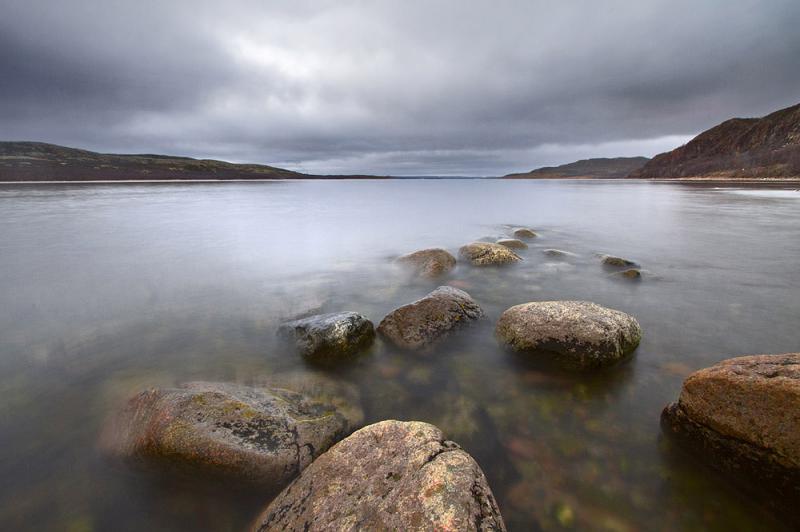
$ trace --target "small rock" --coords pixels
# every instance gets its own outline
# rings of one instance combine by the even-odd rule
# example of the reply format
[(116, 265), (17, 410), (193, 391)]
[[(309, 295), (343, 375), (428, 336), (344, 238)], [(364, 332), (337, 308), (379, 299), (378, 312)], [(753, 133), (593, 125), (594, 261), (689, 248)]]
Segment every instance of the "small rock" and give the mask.
[(551, 249), (545, 249), (541, 251), (548, 256), (554, 258), (573, 258), (578, 256), (574, 253), (569, 252), (557, 249), (549, 248)]
[(178, 388), (147, 390), (133, 397), (119, 416), (112, 419), (102, 434), (101, 446), (111, 454), (123, 458), (171, 465), (183, 470), (200, 471), (258, 484), (274, 493), (281, 489), (320, 454), (351, 432), (348, 422), (333, 406), (315, 402), (300, 394), (283, 389), (256, 388), (229, 383), (193, 382)]
[(551, 361), (566, 369), (583, 370), (611, 365), (632, 353), (640, 343), (641, 331), (638, 321), (625, 313), (603, 307), (594, 303), (582, 301), (546, 301), (528, 303), (514, 306), (505, 311), (498, 320), (495, 333), (498, 340), (513, 351), (529, 353), (539, 359)]
[(450, 286), (441, 286), (421, 299), (392, 311), (382, 320), (377, 329), (380, 334), (399, 347), (412, 350), (423, 350), (430, 347), (457, 328), (478, 320), (484, 315), (482, 309), (466, 292)]
[(613, 267), (626, 267), (639, 266), (635, 262), (624, 258), (613, 256), (607, 255), (603, 255), (601, 259), (603, 265)]
[(374, 328), (372, 322), (356, 312), (340, 312), (313, 316), (285, 323), (278, 328), (278, 335), (288, 341), (293, 342), (298, 352), (303, 356), (311, 361), (320, 362), (332, 361), (348, 357), (371, 344), (374, 338)]
[(724, 474), (746, 491), (761, 499), (794, 522), (800, 525), (800, 417), (800, 352), (777, 355), (758, 355), (733, 358), (694, 373), (685, 380), (678, 402), (665, 407), (661, 419), (662, 429), (690, 451), (702, 457), (703, 461)]
[(535, 238), (539, 235), (537, 233), (528, 228), (517, 228), (512, 233), (514, 237), (518, 238), (529, 239)]
[(461, 247), (459, 251), (460, 256), (476, 266), (503, 265), (523, 260), (519, 256), (508, 248), (500, 244), (483, 242), (474, 242)]
[(439, 429), (427, 423), (388, 420), (371, 425), (354, 433), (314, 461), (295, 482), (270, 503), (254, 524), (253, 530), (260, 532), (271, 530), (390, 530), (505, 531), (505, 525), (494, 497), (483, 473), (474, 459), (456, 444), (446, 440)]
[(399, 257), (396, 262), (406, 265), (414, 269), (416, 273), (424, 277), (431, 278), (439, 276), (448, 272), (456, 265), (456, 259), (450, 253), (443, 249), (437, 248), (432, 248), (418, 251)]
[(616, 272), (611, 275), (616, 278), (620, 278), (630, 280), (641, 280), (642, 275), (641, 271), (637, 268), (630, 268), (622, 271)]
[(528, 245), (524, 242), (518, 239), (499, 239), (496, 243), (511, 249), (527, 249)]

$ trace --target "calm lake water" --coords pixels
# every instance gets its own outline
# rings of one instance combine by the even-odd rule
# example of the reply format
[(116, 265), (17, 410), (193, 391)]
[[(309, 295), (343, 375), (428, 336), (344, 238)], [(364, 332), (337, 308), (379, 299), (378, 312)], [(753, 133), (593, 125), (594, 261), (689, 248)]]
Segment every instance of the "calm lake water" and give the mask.
[[(510, 530), (750, 530), (779, 527), (768, 515), (660, 439), (659, 415), (663, 406), (677, 397), (683, 378), (691, 371), (737, 355), (800, 351), (800, 191), (632, 182), (456, 180), (406, 180), (400, 181), (0, 186), (0, 530), (242, 530), (268, 500), (231, 486), (136, 471), (108, 461), (96, 448), (102, 423), (126, 398), (143, 389), (194, 380), (216, 380), (258, 383), (278, 375), (335, 381), (363, 408), (367, 422), (390, 418), (433, 421), (474, 456), (485, 470)], [(465, 289), (484, 307), (489, 319), (453, 337), (429, 356), (398, 352), (380, 342), (352, 364), (320, 373), (275, 341), (275, 327), (282, 319), (310, 312), (360, 311), (377, 324), (387, 312), (449, 282)], [(631, 361), (597, 374), (581, 375), (546, 374), (498, 348), (491, 332), (501, 311), (521, 302), (554, 299), (586, 299), (635, 315), (643, 327), (644, 339)], [(439, 282), (414, 281), (390, 262), (396, 255), (437, 245), (454, 252), (468, 241), (507, 234), (509, 224), (530, 226), (542, 234), (523, 254), (523, 263), (503, 269), (475, 269), (462, 264)], [(643, 264), (642, 282), (615, 281), (600, 265), (594, 253), (618, 254)], [(540, 250), (557, 247), (579, 256), (556, 262)]]

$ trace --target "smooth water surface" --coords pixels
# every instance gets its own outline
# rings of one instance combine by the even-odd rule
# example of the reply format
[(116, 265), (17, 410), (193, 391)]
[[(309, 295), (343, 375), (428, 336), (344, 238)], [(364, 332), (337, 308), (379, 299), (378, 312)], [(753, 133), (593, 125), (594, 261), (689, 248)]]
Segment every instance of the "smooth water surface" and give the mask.
[[(388, 418), (432, 421), (475, 456), (486, 473), (510, 529), (686, 530), (746, 530), (779, 525), (713, 475), (660, 440), (659, 413), (676, 396), (687, 373), (731, 356), (800, 351), (800, 191), (704, 187), (638, 182), (455, 180), (0, 186), (0, 530), (242, 530), (268, 500), (232, 486), (133, 470), (104, 458), (96, 444), (104, 420), (128, 397), (145, 388), (196, 380), (221, 380), (257, 384), (283, 374), (302, 381), (325, 378), (347, 388), (370, 422)], [(274, 339), (275, 326), (283, 319), (307, 313), (357, 310), (377, 323), (387, 312), (449, 282), (466, 290), (482, 304), (489, 318), (425, 355), (398, 352), (379, 341), (357, 361), (334, 370), (311, 368)], [(499, 313), (516, 303), (553, 299), (586, 299), (635, 315), (644, 329), (643, 343), (629, 362), (589, 376), (546, 373), (499, 349), (491, 333)], [(453, 251), (471, 240), (501, 236), (518, 224), (540, 231), (518, 266), (480, 270), (462, 264), (438, 282), (416, 281), (390, 262), (399, 254), (437, 245)], [(642, 282), (618, 281), (600, 266), (596, 253), (616, 254), (636, 260), (645, 269)], [(541, 253), (545, 247), (575, 252), (578, 257), (558, 262)]]

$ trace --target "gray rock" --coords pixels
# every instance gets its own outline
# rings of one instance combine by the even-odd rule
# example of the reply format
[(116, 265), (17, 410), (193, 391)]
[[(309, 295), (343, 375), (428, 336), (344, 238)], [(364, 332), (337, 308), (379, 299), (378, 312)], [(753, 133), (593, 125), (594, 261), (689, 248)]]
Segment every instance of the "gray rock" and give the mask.
[(503, 265), (517, 262), (523, 260), (519, 256), (508, 248), (500, 244), (484, 242), (473, 242), (460, 248), (459, 255), (475, 266), (486, 266)]
[(613, 364), (631, 354), (639, 344), (641, 337), (641, 328), (634, 318), (622, 312), (606, 308), (591, 302), (577, 301), (547, 301), (522, 304), (510, 308), (503, 313), (497, 323), (495, 333), (497, 338), (502, 344), (515, 351), (528, 353), (538, 359), (553, 362), (566, 369), (581, 370), (596, 368)]
[(494, 497), (483, 473), (474, 459), (456, 444), (446, 440), (439, 429), (427, 423), (388, 420), (365, 427), (333, 447), (305, 470), (301, 476), (268, 505), (253, 527), (253, 531), (284, 530), (315, 531), (396, 530), (505, 531), (505, 526)]
[(528, 245), (524, 242), (518, 239), (511, 239), (505, 238), (507, 239), (499, 239), (496, 243), (511, 249), (527, 249)]
[(288, 341), (293, 343), (300, 354), (309, 360), (316, 362), (324, 362), (333, 361), (348, 357), (371, 344), (374, 338), (374, 328), (372, 322), (356, 312), (341, 312), (314, 316), (285, 323), (278, 328), (278, 335)]
[(556, 258), (574, 258), (578, 256), (574, 253), (569, 252), (557, 249), (550, 248), (542, 250), (543, 253), (549, 257)]
[(147, 390), (133, 397), (120, 414), (108, 423), (101, 438), (102, 446), (110, 454), (123, 458), (175, 467), (181, 470), (214, 474), (257, 484), (274, 493), (281, 489), (320, 454), (352, 431), (349, 423), (333, 406), (315, 402), (300, 394), (282, 389), (255, 388), (229, 383), (193, 382), (178, 388)]
[(394, 310), (383, 319), (377, 329), (380, 334), (398, 347), (411, 350), (426, 350), (454, 330), (477, 320), (483, 316), (483, 312), (479, 305), (466, 292), (450, 286), (441, 286), (421, 299)]
[(514, 237), (522, 239), (530, 239), (535, 238), (539, 235), (537, 233), (528, 228), (516, 228), (512, 233)]
[(439, 276), (448, 272), (453, 269), (456, 264), (456, 258), (444, 249), (436, 248), (432, 248), (418, 251), (399, 257), (396, 262), (410, 267), (414, 269), (416, 273), (424, 277), (431, 278)]

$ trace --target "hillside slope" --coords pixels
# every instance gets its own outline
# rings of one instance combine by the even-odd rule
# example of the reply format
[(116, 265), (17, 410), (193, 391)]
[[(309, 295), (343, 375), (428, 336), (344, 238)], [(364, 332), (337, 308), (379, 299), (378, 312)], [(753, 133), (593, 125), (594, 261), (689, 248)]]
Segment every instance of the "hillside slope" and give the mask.
[(632, 172), (630, 178), (680, 178), (693, 177), (748, 178), (777, 178), (800, 177), (800, 104), (774, 112), (762, 118), (732, 118), (700, 134), (685, 145), (669, 152), (658, 155), (640, 169)]
[(524, 173), (510, 174), (503, 177), (507, 178), (528, 179), (588, 178), (604, 179), (623, 178), (640, 168), (649, 160), (645, 157), (620, 157), (618, 158), (595, 158), (582, 160), (554, 167), (544, 167)]
[(366, 176), (314, 176), (274, 167), (254, 164), (237, 164), (220, 161), (147, 154), (133, 155), (106, 154), (36, 142), (0, 142), (0, 181), (56, 181), (137, 180), (217, 180), (370, 177)]

